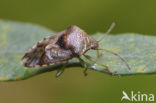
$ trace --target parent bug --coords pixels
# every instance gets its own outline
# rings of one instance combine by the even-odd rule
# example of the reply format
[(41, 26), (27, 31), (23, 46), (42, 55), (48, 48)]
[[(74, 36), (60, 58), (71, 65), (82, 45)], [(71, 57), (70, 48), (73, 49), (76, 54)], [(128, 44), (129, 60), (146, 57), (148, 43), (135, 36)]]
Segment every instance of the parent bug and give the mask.
[[(99, 42), (103, 40), (104, 38), (104, 37), (97, 41), (95, 40), (85, 32), (77, 26), (73, 25), (74, 26), (71, 26), (67, 29), (57, 34), (50, 36), (47, 37), (40, 41), (29, 50), (26, 53), (22, 58), (24, 66), (27, 67), (35, 67), (36, 65), (43, 66), (54, 64), (62, 62), (67, 61), (73, 58), (78, 58), (82, 66), (86, 68), (84, 72), (85, 76), (86, 74), (86, 69), (87, 71), (86, 62), (80, 57), (83, 55), (89, 60), (94, 62), (96, 61), (92, 60), (90, 56), (84, 54), (89, 50), (91, 49), (93, 50), (97, 50), (97, 56), (99, 56), (99, 50), (104, 50), (113, 54), (116, 56), (118, 56), (124, 63), (125, 61), (126, 66), (130, 69), (129, 65), (128, 64), (125, 60), (125, 59), (118, 55), (118, 54), (111, 51), (109, 51), (105, 49), (99, 49)], [(64, 68), (68, 63), (68, 62), (63, 66), (62, 70), (61, 68), (57, 74), (58, 77), (64, 70)], [(114, 23), (113, 23), (106, 33), (107, 34), (109, 33), (114, 26)], [(104, 65), (103, 66), (111, 73), (108, 66)]]

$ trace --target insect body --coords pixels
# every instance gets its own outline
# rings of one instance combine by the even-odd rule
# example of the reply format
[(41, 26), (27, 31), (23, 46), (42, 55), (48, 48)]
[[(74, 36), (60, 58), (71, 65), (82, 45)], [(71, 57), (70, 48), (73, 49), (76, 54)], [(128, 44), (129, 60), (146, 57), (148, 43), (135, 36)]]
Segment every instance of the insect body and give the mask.
[[(99, 43), (99, 41), (94, 40), (94, 39), (81, 29), (79, 27), (75, 26), (72, 26), (67, 29), (57, 34), (45, 38), (32, 47), (31, 49), (26, 52), (22, 59), (23, 59), (24, 66), (29, 67), (33, 67), (37, 65), (41, 65), (40, 66), (53, 64), (65, 61), (67, 61), (75, 57), (76, 57), (77, 59), (78, 57), (82, 64), (85, 62), (79, 57), (85, 54), (88, 50), (93, 49), (95, 50), (98, 49)], [(126, 61), (124, 59), (120, 57), (124, 62)], [(119, 56), (116, 54), (115, 54), (115, 55)]]
[(74, 57), (79, 57), (84, 54), (87, 50), (92, 49), (94, 49), (98, 47), (98, 42), (88, 35), (82, 30), (76, 26), (71, 26), (66, 30), (55, 35), (50, 36), (39, 42), (34, 46), (24, 55), (23, 59), (24, 61), (24, 65), (27, 67), (33, 67), (37, 65), (41, 65), (39, 66), (53, 64), (58, 62), (62, 62), (63, 61), (68, 60)]

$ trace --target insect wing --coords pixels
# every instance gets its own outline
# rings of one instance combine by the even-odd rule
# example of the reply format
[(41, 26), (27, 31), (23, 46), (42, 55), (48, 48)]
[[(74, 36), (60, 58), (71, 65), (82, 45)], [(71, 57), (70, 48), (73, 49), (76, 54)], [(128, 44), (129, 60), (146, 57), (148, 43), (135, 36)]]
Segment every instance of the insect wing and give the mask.
[(61, 48), (57, 45), (55, 44), (56, 45), (50, 44), (46, 46), (45, 49), (45, 53), (42, 57), (40, 62), (39, 65), (47, 65), (56, 63), (71, 59), (73, 56), (72, 57), (72, 52), (70, 50), (66, 50)]

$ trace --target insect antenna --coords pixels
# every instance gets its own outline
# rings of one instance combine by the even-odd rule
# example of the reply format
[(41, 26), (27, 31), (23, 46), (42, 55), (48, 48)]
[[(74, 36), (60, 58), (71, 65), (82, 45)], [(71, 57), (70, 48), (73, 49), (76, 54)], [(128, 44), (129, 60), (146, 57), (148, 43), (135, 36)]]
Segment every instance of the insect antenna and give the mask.
[(98, 39), (98, 43), (102, 41), (105, 37), (106, 36), (110, 33), (115, 26), (115, 25), (114, 21), (109, 28), (106, 33), (106, 35), (104, 35), (99, 41)]
[(96, 49), (99, 50), (103, 50), (112, 54), (120, 58), (125, 64), (128, 68), (130, 71), (130, 67), (127, 61), (122, 57), (118, 54), (114, 52), (110, 51), (106, 49)]
[[(110, 51), (106, 49), (101, 49), (97, 48), (96, 51), (97, 49), (97, 55), (98, 53), (99, 55), (98, 50), (103, 50), (112, 54), (120, 58), (125, 64), (128, 68), (130, 71), (130, 66), (129, 66), (127, 61), (122, 57), (118, 54), (114, 52)], [(109, 28), (106, 33), (106, 35), (104, 35), (101, 39), (97, 41), (98, 43), (102, 41), (105, 37), (106, 36), (111, 32), (115, 25), (114, 21)]]

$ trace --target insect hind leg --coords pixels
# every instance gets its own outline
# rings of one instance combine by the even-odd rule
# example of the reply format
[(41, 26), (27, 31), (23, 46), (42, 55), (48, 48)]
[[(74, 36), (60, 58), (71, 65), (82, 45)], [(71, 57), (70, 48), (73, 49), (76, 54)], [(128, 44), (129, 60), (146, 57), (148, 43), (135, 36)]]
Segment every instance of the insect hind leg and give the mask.
[(65, 68), (68, 64), (68, 60), (60, 69), (59, 68), (56, 74), (56, 77), (58, 77), (64, 72)]

